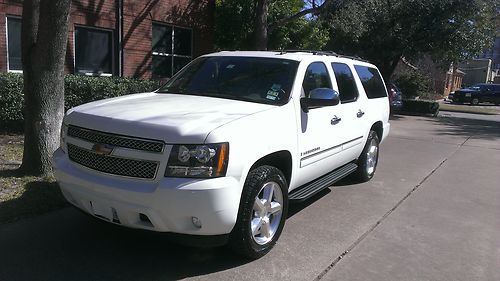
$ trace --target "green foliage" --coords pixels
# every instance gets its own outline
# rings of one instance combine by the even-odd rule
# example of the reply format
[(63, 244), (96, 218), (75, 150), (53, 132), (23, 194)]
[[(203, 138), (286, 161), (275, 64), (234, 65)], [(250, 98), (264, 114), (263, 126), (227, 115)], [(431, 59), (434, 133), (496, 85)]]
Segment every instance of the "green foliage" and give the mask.
[(126, 78), (96, 77), (77, 75), (71, 75), (69, 74), (65, 76), (65, 110), (81, 104), (97, 100), (120, 96), (134, 93), (151, 91), (157, 89), (159, 84), (155, 81), (138, 80)]
[(401, 111), (406, 113), (423, 114), (433, 114), (431, 115), (437, 116), (437, 115), (439, 111), (439, 103), (434, 101), (422, 100), (410, 100), (406, 99), (404, 100), (403, 101), (403, 105)]
[(428, 93), (432, 91), (432, 82), (427, 75), (425, 75), (417, 71), (407, 71), (398, 75), (394, 80), (396, 85), (398, 86), (402, 93), (403, 99), (413, 99), (417, 97), (424, 98), (429, 98)]
[(7, 128), (22, 128), (22, 123), (23, 117), (21, 109), (23, 105), (22, 83), (23, 80), (21, 75), (12, 73), (0, 73), (0, 131), (3, 131)]
[(423, 54), (430, 54), (435, 61), (440, 62), (444, 65), (467, 58), (472, 57), (479, 53), (487, 46), (492, 43), (494, 32), (494, 24), (492, 17), (498, 6), (493, 0), (398, 0), (382, 1), (374, 0), (355, 0), (346, 1), (326, 18), (332, 27), (331, 40), (328, 46), (339, 52), (364, 57), (378, 65), (385, 78), (389, 78), (400, 58), (404, 57), (408, 59), (418, 58)]
[(216, 48), (226, 50), (240, 50), (249, 49), (252, 44), (252, 35), (254, 20), (254, 5), (253, 1), (243, 0), (216, 0), (215, 25), (215, 42)]
[[(68, 74), (65, 77), (65, 110), (81, 104), (97, 100), (140, 92), (148, 92), (157, 89), (159, 84), (155, 81), (148, 81), (125, 78), (95, 77)], [(0, 73), (0, 110), (0, 131), (22, 131), (23, 117), (23, 92), (22, 94), (23, 80), (22, 75), (10, 73)]]
[(274, 50), (283, 50), (287, 49), (302, 50), (323, 50), (329, 41), (329, 31), (327, 26), (325, 26), (324, 22), (319, 19), (309, 19), (301, 18), (284, 26), (274, 29), (270, 36), (269, 45), (269, 49)]
[[(216, 0), (216, 6), (215, 41), (216, 49), (227, 50), (243, 50), (254, 49), (254, 37), (253, 32), (254, 28), (255, 6), (255, 1), (241, 0)], [(312, 49), (319, 50), (324, 48), (328, 42), (329, 34), (328, 28), (321, 19), (315, 18), (300, 18), (283, 26), (279, 26), (272, 29), (268, 35), (269, 37), (268, 50), (287, 49)], [(304, 8), (304, 1), (300, 0), (287, 0), (283, 1), (270, 1), (269, 5), (268, 24), (271, 25), (275, 22), (281, 19), (286, 18), (298, 12)]]

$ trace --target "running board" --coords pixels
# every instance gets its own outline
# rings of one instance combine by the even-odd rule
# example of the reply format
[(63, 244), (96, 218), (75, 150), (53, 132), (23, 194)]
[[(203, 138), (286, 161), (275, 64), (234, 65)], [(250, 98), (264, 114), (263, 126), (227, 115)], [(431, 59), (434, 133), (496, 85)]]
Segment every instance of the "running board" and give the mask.
[(354, 163), (349, 163), (319, 178), (296, 189), (292, 191), (289, 195), (289, 200), (299, 201), (303, 201), (309, 198), (338, 181), (349, 175), (357, 169), (358, 165)]

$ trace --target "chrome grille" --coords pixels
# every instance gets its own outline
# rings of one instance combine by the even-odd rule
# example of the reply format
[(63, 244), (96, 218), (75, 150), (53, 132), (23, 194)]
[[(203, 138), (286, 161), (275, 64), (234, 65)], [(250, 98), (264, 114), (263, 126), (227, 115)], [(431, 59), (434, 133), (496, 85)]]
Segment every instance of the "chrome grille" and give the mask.
[(115, 146), (133, 149), (138, 150), (154, 152), (162, 152), (163, 148), (163, 142), (155, 140), (149, 140), (137, 138), (123, 136), (101, 132), (70, 125), (68, 128), (67, 135), (71, 137), (80, 139), (95, 143), (107, 144)]
[(158, 162), (153, 161), (128, 159), (114, 156), (104, 155), (100, 155), (93, 152), (68, 143), (67, 145), (68, 151), (68, 155), (70, 160), (88, 168), (102, 172), (116, 175), (147, 179), (152, 179), (155, 177), (158, 166)]

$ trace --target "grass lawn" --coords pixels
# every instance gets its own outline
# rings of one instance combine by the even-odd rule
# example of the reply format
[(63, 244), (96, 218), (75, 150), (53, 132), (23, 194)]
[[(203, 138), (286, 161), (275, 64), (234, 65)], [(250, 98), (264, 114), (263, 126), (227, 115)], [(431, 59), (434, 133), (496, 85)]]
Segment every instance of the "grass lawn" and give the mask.
[(482, 114), (491, 115), (500, 114), (500, 111), (494, 108), (487, 108), (479, 106), (462, 105), (448, 104), (441, 103), (440, 106), (440, 111), (447, 111), (458, 112), (469, 113)]
[(57, 184), (53, 177), (44, 177), (24, 176), (17, 171), (22, 158), (23, 148), (23, 135), (14, 135), (0, 134), (0, 224), (3, 223), (15, 221), (19, 219), (29, 217), (67, 206), (67, 204), (61, 193)]

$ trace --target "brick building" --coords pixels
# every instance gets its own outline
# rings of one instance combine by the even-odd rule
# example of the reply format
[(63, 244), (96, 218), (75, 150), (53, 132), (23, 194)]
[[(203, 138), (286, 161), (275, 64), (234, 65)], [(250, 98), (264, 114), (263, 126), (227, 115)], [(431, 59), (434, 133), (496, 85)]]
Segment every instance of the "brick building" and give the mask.
[[(88, 75), (122, 76), (146, 79), (169, 77), (192, 59), (213, 50), (213, 33), (215, 0), (73, 0), (70, 16), (65, 68), (67, 72)], [(22, 72), (20, 43), (22, 7), (22, 0), (0, 0), (0, 71)]]

